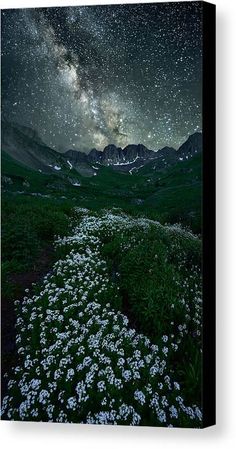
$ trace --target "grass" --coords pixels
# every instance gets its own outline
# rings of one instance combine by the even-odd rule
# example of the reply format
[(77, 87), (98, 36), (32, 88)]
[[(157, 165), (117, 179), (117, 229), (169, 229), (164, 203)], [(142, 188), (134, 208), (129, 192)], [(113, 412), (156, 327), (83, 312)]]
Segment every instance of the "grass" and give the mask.
[(2, 291), (5, 297), (10, 299), (18, 285), (12, 281), (11, 275), (17, 273), (22, 273), (36, 270), (37, 262), (44, 249), (53, 243), (54, 235), (66, 235), (69, 228), (69, 218), (72, 213), (71, 204), (64, 202), (56, 202), (51, 199), (44, 199), (36, 197), (20, 196), (3, 195), (2, 202)]
[[(146, 335), (156, 344), (160, 344), (162, 336), (170, 333), (170, 327), (175, 334), (185, 315), (188, 321), (188, 344), (184, 344), (179, 352), (179, 360), (175, 356), (173, 368), (178, 375), (186, 396), (199, 403), (201, 399), (199, 386), (200, 378), (199, 370), (200, 364), (201, 339), (196, 337), (200, 330), (201, 319), (200, 304), (194, 309), (193, 305), (201, 299), (201, 243), (199, 239), (194, 239), (187, 234), (180, 233), (173, 228), (151, 226), (147, 233), (137, 229), (131, 233), (126, 231), (122, 232), (109, 241), (104, 243), (102, 252), (107, 261), (111, 277), (118, 287), (121, 293), (123, 310), (129, 317), (135, 328)], [(187, 361), (185, 367), (189, 367), (188, 359), (189, 354), (193, 354), (191, 373), (183, 373), (183, 360)], [(195, 387), (193, 379), (194, 375), (196, 379)]]
[[(17, 312), (17, 337), (19, 364), (8, 379), (8, 395), (3, 401), (3, 418), (9, 419), (152, 425), (201, 427), (201, 240), (191, 233), (201, 234), (201, 154), (192, 159), (157, 172), (151, 163), (133, 175), (115, 172), (110, 167), (102, 167), (93, 178), (84, 178), (74, 172), (81, 184), (80, 188), (72, 186), (64, 174), (45, 175), (26, 168), (3, 153), (2, 164), (3, 185), (2, 202), (2, 294), (9, 304), (16, 300)], [(24, 294), (25, 282), (35, 270), (41, 277), (48, 271), (43, 283), (38, 279), (32, 289)], [(49, 247), (51, 252), (49, 266), (42, 265), (42, 260)], [(177, 225), (169, 226), (164, 223), (181, 223), (186, 229)], [(136, 350), (140, 351), (140, 365), (137, 369), (138, 359)], [(68, 367), (63, 361), (68, 354), (69, 360)], [(126, 365), (118, 365), (123, 356)], [(56, 251), (52, 251), (57, 235)], [(38, 361), (29, 366), (27, 360)], [(92, 359), (86, 366), (85, 357)], [(104, 211), (108, 208), (113, 208), (112, 213)], [(110, 365), (112, 372), (105, 371)], [(80, 347), (84, 347), (84, 352), (80, 353)]]
[[(130, 214), (148, 217), (152, 219), (158, 220), (162, 223), (173, 223), (180, 222), (191, 229), (196, 233), (201, 233), (201, 154), (194, 156), (191, 160), (182, 162), (171, 167), (159, 171), (153, 170), (153, 163), (148, 164), (137, 173), (132, 175), (125, 173), (115, 172), (109, 167), (101, 167), (97, 172), (97, 176), (90, 177), (82, 177), (74, 171), (69, 173), (81, 183), (80, 187), (72, 186), (68, 179), (68, 173), (62, 174), (44, 175), (22, 166), (3, 152), (2, 163), (2, 174), (13, 179), (13, 184), (4, 184), (4, 190), (14, 193), (24, 191), (24, 196), (38, 193), (51, 196), (56, 199), (66, 199), (78, 205), (97, 211), (105, 207), (119, 207)], [(28, 181), (29, 187), (23, 187), (24, 179)]]
[[(4, 419), (112, 424), (201, 427), (201, 404), (192, 390), (201, 390), (200, 378), (197, 378), (195, 360), (183, 371), (183, 358), (188, 356), (190, 349), (197, 355), (201, 331), (199, 296), (200, 277), (197, 265), (200, 255), (199, 241), (192, 234), (177, 227), (165, 227), (145, 219), (135, 219), (119, 211), (105, 211), (98, 213), (77, 209), (78, 218), (73, 218), (73, 226), (69, 236), (57, 239), (57, 261), (42, 283), (35, 286), (33, 293), (24, 295), (23, 302), (16, 301), (17, 313), (17, 342), (19, 362), (8, 382), (8, 394), (3, 399), (2, 415)], [(129, 306), (132, 314), (138, 319), (137, 329), (132, 329), (132, 324), (122, 312), (125, 287), (130, 298)], [(188, 285), (191, 281), (196, 286), (189, 296)], [(190, 270), (192, 274), (188, 279), (180, 274)], [(168, 295), (166, 281), (170, 283), (172, 294)], [(196, 362), (199, 368), (202, 362), (199, 358)], [(171, 260), (177, 252), (176, 261)], [(152, 313), (146, 316), (149, 307)]]

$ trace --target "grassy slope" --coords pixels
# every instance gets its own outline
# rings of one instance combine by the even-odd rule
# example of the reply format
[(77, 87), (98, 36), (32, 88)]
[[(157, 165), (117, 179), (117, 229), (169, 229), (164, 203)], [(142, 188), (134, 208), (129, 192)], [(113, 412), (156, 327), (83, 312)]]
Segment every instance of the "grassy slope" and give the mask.
[(158, 171), (152, 170), (152, 162), (137, 173), (133, 175), (115, 172), (110, 168), (104, 167), (99, 170), (97, 177), (89, 178), (82, 182), (82, 187), (79, 192), (81, 200), (86, 207), (91, 207), (95, 209), (107, 206), (116, 206), (121, 207), (128, 212), (138, 214), (140, 213), (151, 218), (159, 219), (163, 222), (167, 221), (171, 223), (180, 222), (192, 228), (194, 232), (201, 232), (201, 155), (196, 155), (192, 160), (183, 162), (171, 167)]
[[(184, 403), (201, 406), (201, 357), (200, 353), (201, 341), (200, 332), (201, 326), (199, 298), (201, 289), (200, 270), (200, 240), (176, 227), (170, 228), (143, 219), (137, 220), (119, 213), (86, 213), (80, 210), (75, 220), (71, 238), (59, 242), (57, 250), (60, 261), (51, 272), (45, 284), (34, 287), (34, 302), (28, 301), (28, 295), (24, 298), (22, 311), (19, 303), (18, 343), (20, 348), (19, 370), (14, 377), (14, 388), (10, 393), (12, 401), (9, 407), (10, 416), (4, 415), (4, 419), (41, 420), (60, 420), (60, 411), (65, 412), (64, 419), (73, 422), (87, 422), (87, 413), (106, 412), (109, 408), (107, 404), (102, 404), (103, 397), (114, 398), (111, 409), (117, 411), (122, 402), (130, 405), (140, 414), (140, 425), (152, 425), (199, 426), (201, 422), (188, 418), (189, 409), (178, 407), (178, 397), (183, 398)], [(38, 400), (39, 389), (36, 393), (35, 406), (33, 401), (24, 409), (25, 392), (19, 390), (20, 379), (32, 389), (31, 380), (40, 378), (44, 391), (51, 391), (50, 383), (59, 366), (64, 366), (65, 354), (63, 349), (66, 345), (70, 361), (61, 372), (50, 396), (53, 414), (47, 408), (48, 402)], [(90, 367), (76, 371), (77, 364), (82, 363), (85, 356), (91, 357), (92, 363), (97, 363), (101, 370), (109, 362), (119, 383), (123, 384), (121, 390), (105, 373), (92, 375), (92, 383), (86, 380)], [(79, 388), (84, 384), (88, 395), (85, 400), (79, 400), (79, 407), (71, 410), (66, 404), (76, 395), (78, 381)], [(130, 323), (120, 322), (116, 311), (122, 309), (130, 319)], [(139, 336), (135, 343), (133, 326), (138, 331), (150, 337), (150, 342)], [(82, 342), (85, 352), (76, 352), (81, 346), (80, 338), (85, 325), (88, 329)], [(135, 398), (137, 392), (146, 392), (144, 403), (139, 404)], [(160, 403), (155, 412), (150, 401), (156, 400), (155, 391), (160, 395)], [(25, 366), (25, 361), (29, 357), (37, 361), (29, 371)], [(170, 404), (174, 404), (178, 410), (176, 418), (170, 415)], [(130, 419), (117, 416), (117, 423), (128, 424)], [(97, 388), (101, 379), (106, 385), (104, 393)], [(99, 340), (99, 348), (107, 359), (101, 358), (95, 349)], [(118, 367), (121, 354), (124, 356), (124, 366)], [(46, 355), (54, 362), (45, 367)], [(54, 342), (58, 342), (63, 337), (62, 344), (54, 348)], [(29, 320), (35, 322), (31, 330), (28, 326)], [(124, 335), (124, 324), (130, 332)], [(113, 341), (120, 343), (113, 349)], [(35, 408), (38, 414), (31, 414)], [(152, 350), (157, 352), (152, 357)], [(58, 400), (63, 394), (63, 401)], [(80, 213), (85, 214), (81, 220)], [(153, 342), (159, 346), (152, 347)], [(68, 381), (68, 373), (72, 376)], [(107, 421), (112, 423), (112, 417)], [(124, 381), (127, 374), (129, 379)]]
[[(3, 273), (24, 270), (30, 264), (39, 257), (40, 252), (56, 233), (66, 233), (66, 219), (72, 206), (88, 207), (97, 211), (105, 207), (119, 207), (135, 216), (140, 215), (170, 223), (180, 222), (192, 228), (194, 232), (201, 232), (201, 155), (195, 156), (192, 160), (183, 162), (173, 167), (157, 171), (153, 170), (153, 161), (142, 168), (138, 173), (133, 175), (116, 172), (108, 167), (101, 167), (97, 172), (97, 176), (87, 178), (76, 175), (81, 183), (81, 187), (73, 186), (58, 174), (47, 175), (31, 170), (12, 159), (12, 158), (2, 151), (2, 175), (9, 177), (13, 180), (12, 184), (3, 183), (2, 204), (3, 260)], [(43, 198), (32, 196), (32, 192), (49, 196)], [(24, 180), (30, 183), (28, 187), (23, 185)], [(16, 194), (20, 191), (26, 194)]]
[(170, 334), (170, 329), (175, 335), (178, 331), (178, 324), (188, 317), (188, 335), (181, 345), (180, 351), (174, 355), (172, 368), (181, 384), (186, 398), (200, 404), (201, 400), (200, 384), (201, 380), (200, 358), (201, 338), (196, 337), (196, 324), (199, 319), (199, 329), (201, 326), (200, 305), (197, 314), (195, 309), (201, 294), (201, 239), (195, 239), (189, 234), (182, 233), (170, 227), (157, 227), (153, 225), (145, 232), (137, 227), (132, 231), (125, 229), (114, 237), (104, 240), (102, 253), (108, 264), (111, 277), (121, 293), (122, 309), (129, 318), (131, 326), (150, 338), (156, 344), (161, 345), (161, 336)]
[[(14, 184), (4, 184), (2, 199), (2, 290), (7, 300), (11, 302), (15, 299), (22, 296), (24, 287), (28, 286), (20, 276), (12, 278), (12, 274), (25, 274), (37, 270), (44, 250), (52, 244), (54, 235), (66, 235), (68, 231), (72, 208), (76, 206), (87, 207), (98, 211), (102, 208), (116, 206), (136, 216), (144, 216), (166, 222), (182, 222), (190, 227), (196, 232), (200, 232), (201, 190), (201, 155), (197, 155), (191, 160), (157, 172), (152, 169), (152, 162), (137, 173), (132, 175), (115, 172), (110, 167), (102, 167), (96, 176), (89, 178), (78, 177), (81, 182), (81, 187), (74, 187), (62, 179), (59, 174), (46, 175), (30, 170), (3, 153), (2, 162), (2, 174), (12, 178)], [(147, 236), (147, 240), (136, 246), (129, 246), (131, 236), (121, 234), (111, 241), (104, 242), (104, 256), (110, 266), (110, 276), (114, 281), (114, 273), (120, 272), (119, 285), (123, 299), (122, 310), (129, 315), (137, 329), (148, 334), (158, 341), (158, 335), (165, 333), (169, 325), (165, 314), (169, 315), (169, 302), (175, 295), (175, 285), (172, 281), (178, 261), (174, 261), (175, 251), (167, 265), (165, 261), (166, 248), (170, 248), (170, 242), (153, 231)], [(197, 348), (191, 338), (182, 349), (180, 355), (180, 367), (183, 359), (185, 372), (177, 371), (186, 397), (199, 403), (199, 373), (200, 367), (198, 346)], [(199, 266), (199, 249), (197, 245), (196, 248), (183, 248), (192, 257), (197, 257), (194, 263)], [(161, 321), (162, 329), (158, 329), (159, 317), (162, 312), (164, 317)], [(38, 193), (50, 196), (42, 198), (29, 194)], [(30, 183), (29, 187), (22, 186), (25, 179)], [(157, 252), (160, 256), (153, 264), (153, 258)], [(141, 240), (143, 235), (136, 234), (135, 238)], [(191, 354), (191, 364), (188, 364), (188, 354)], [(186, 278), (184, 273), (180, 273), (182, 281)], [(26, 194), (16, 194), (17, 191), (25, 191)], [(160, 301), (156, 302), (157, 291)], [(127, 243), (125, 251), (121, 248)], [(116, 267), (112, 264), (116, 259)]]
[[(7, 191), (21, 191), (48, 194), (56, 198), (64, 196), (77, 204), (97, 210), (103, 207), (112, 206), (121, 207), (128, 212), (136, 214), (140, 213), (151, 218), (159, 219), (163, 222), (180, 222), (192, 228), (194, 232), (200, 232), (201, 228), (200, 218), (201, 212), (201, 155), (197, 155), (189, 161), (182, 162), (172, 167), (157, 171), (153, 169), (153, 162), (145, 166), (137, 173), (132, 175), (116, 172), (108, 167), (101, 167), (97, 172), (97, 176), (89, 177), (82, 177), (73, 170), (68, 174), (77, 178), (82, 183), (80, 187), (72, 186), (66, 179), (62, 179), (61, 174), (44, 175), (22, 166), (3, 153), (2, 164), (2, 175), (11, 176), (14, 181), (13, 185), (7, 185)], [(22, 186), (23, 178), (31, 184), (27, 188)]]

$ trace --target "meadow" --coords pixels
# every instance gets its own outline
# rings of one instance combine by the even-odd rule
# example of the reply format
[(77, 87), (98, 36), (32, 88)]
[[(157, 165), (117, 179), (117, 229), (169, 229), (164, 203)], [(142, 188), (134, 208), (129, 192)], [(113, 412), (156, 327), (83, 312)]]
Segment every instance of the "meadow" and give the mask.
[(96, 177), (80, 179), (81, 186), (76, 188), (59, 179), (56, 175), (42, 175), (4, 158), (2, 175), (14, 182), (3, 182), (2, 203), (2, 291), (4, 299), (4, 320), (12, 312), (14, 325), (8, 329), (8, 337), (16, 342), (12, 348), (3, 347), (3, 357), (7, 362), (4, 366), (4, 391), (2, 403), (2, 419), (89, 423), (192, 427), (202, 427), (201, 398), (201, 325), (202, 301), (201, 278), (201, 156), (197, 155), (191, 161), (157, 172), (147, 166), (135, 175), (116, 173), (104, 166)]

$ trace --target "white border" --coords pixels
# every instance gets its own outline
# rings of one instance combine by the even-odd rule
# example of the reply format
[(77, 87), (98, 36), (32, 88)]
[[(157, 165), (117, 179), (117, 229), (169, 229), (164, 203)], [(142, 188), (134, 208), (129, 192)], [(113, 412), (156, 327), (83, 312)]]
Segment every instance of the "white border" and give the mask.
[[(109, 426), (73, 425), (34, 423), (0, 422), (0, 434), (3, 447), (10, 448), (14, 446), (18, 449), (40, 449), (48, 447), (59, 449), (76, 445), (79, 449), (113, 449), (134, 447), (140, 449), (144, 447), (175, 448), (188, 449), (191, 444), (191, 449), (200, 448), (236, 448), (236, 409), (235, 405), (236, 397), (235, 331), (236, 325), (236, 268), (235, 264), (236, 252), (236, 197), (236, 125), (235, 121), (236, 97), (236, 60), (235, 56), (236, 0), (214, 0), (217, 7), (217, 426), (203, 430), (147, 428), (147, 427), (136, 428)], [(37, 0), (1, 0), (1, 8), (17, 8), (21, 7), (108, 4), (122, 3), (121, 1)], [(140, 3), (132, 0), (124, 3)]]

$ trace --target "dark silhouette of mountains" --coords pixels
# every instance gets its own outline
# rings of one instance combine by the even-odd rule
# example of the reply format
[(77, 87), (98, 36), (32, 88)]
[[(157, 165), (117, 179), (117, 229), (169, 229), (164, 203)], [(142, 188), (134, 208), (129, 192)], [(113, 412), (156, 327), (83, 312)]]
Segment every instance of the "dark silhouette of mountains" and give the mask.
[[(123, 149), (112, 144), (106, 146), (103, 151), (99, 151), (96, 149), (92, 149), (87, 155), (78, 151), (70, 150), (64, 153), (64, 157), (69, 158), (70, 161), (75, 163), (84, 162), (88, 162), (94, 164), (99, 164), (107, 166), (120, 167), (130, 166), (139, 160), (143, 162), (152, 159), (156, 158), (156, 153), (153, 151), (148, 149), (143, 145), (140, 144), (136, 145), (129, 145)], [(176, 151), (173, 149), (174, 153)]]
[(194, 133), (195, 134), (190, 135), (186, 142), (183, 143), (177, 151), (177, 152), (180, 157), (182, 156), (186, 158), (186, 156), (190, 157), (194, 155), (194, 154), (202, 151), (202, 134), (198, 132)]
[(36, 131), (30, 128), (6, 121), (2, 121), (2, 150), (21, 163), (31, 168), (45, 172), (52, 172), (71, 169), (78, 171), (87, 171), (87, 174), (93, 174), (99, 166), (109, 166), (116, 170), (127, 172), (137, 171), (142, 167), (151, 161), (155, 161), (155, 168), (159, 169), (189, 158), (202, 151), (202, 134), (198, 132), (193, 134), (188, 137), (187, 141), (182, 144), (178, 150), (171, 147), (165, 147), (157, 151), (150, 150), (141, 144), (130, 144), (123, 149), (112, 144), (105, 147), (103, 151), (99, 151), (94, 148), (88, 154), (74, 150), (69, 150), (64, 153), (60, 153), (50, 148), (42, 142)]
[(48, 173), (52, 171), (52, 166), (58, 166), (61, 162), (61, 155), (43, 143), (36, 131), (35, 131), (30, 128), (13, 123), (2, 121), (1, 124), (1, 149), (11, 156), (14, 159), (28, 167)]
[(150, 150), (141, 144), (136, 145), (132, 144), (127, 146), (123, 149), (112, 144), (105, 147), (103, 151), (99, 151), (96, 149), (92, 149), (87, 155), (78, 151), (72, 150), (67, 151), (64, 156), (69, 158), (70, 162), (75, 164), (83, 162), (88, 162), (94, 164), (99, 164), (107, 166), (111, 166), (115, 169), (121, 171), (129, 171), (133, 169), (138, 169), (152, 160), (157, 161), (157, 168), (161, 168), (167, 165), (173, 164), (179, 161), (187, 159), (197, 153), (202, 151), (202, 133), (193, 133), (187, 140), (178, 150), (167, 146), (157, 151)]

